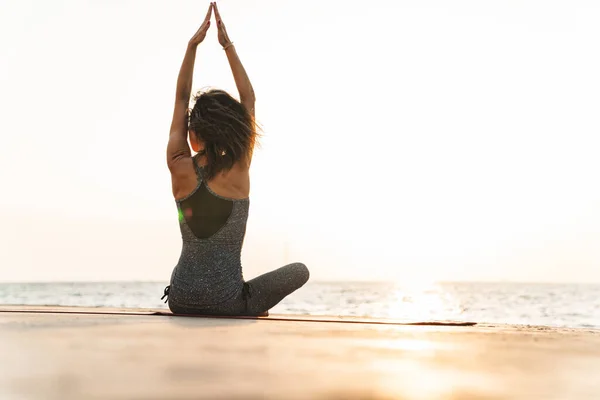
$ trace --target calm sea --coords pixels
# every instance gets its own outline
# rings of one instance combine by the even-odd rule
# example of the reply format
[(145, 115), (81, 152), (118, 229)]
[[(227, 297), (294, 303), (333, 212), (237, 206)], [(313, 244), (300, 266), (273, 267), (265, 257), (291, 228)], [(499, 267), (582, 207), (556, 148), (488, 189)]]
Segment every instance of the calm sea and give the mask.
[[(275, 307), (271, 313), (324, 315), (340, 315), (427, 320), (450, 320), (569, 327), (600, 328), (600, 285), (584, 284), (449, 283), (406, 287), (388, 283), (373, 283), (311, 282)], [(104, 283), (0, 283), (0, 304), (95, 306), (112, 307), (167, 308), (160, 300), (165, 283), (146, 282)]]

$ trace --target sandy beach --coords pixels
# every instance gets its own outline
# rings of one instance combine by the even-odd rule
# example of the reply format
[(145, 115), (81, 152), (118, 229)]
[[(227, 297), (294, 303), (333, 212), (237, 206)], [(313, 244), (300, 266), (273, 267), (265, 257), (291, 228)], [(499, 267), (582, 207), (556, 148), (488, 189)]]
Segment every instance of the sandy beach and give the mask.
[(541, 327), (476, 325), (472, 326), (414, 326), (355, 319), (350, 323), (309, 319), (305, 317), (290, 322), (274, 316), (264, 319), (224, 319), (151, 315), (154, 310), (130, 310), (1, 306), (0, 311), (0, 398), (5, 399), (252, 399), (256, 398), (293, 399), (589, 399), (600, 397), (600, 381), (596, 378), (600, 365), (600, 331)]

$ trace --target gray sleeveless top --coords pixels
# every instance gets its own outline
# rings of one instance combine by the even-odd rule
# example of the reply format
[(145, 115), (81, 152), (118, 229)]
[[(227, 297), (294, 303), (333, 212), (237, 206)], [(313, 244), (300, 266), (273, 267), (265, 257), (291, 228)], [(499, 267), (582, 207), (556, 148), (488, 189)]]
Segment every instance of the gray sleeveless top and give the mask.
[(169, 294), (169, 302), (182, 306), (209, 306), (221, 304), (239, 295), (242, 291), (244, 283), (241, 264), (241, 252), (245, 234), (249, 208), (249, 199), (232, 199), (220, 196), (211, 190), (203, 178), (203, 168), (198, 166), (193, 158), (198, 180), (198, 184), (192, 193), (184, 198), (176, 201), (182, 238), (182, 250), (178, 263), (172, 272)]

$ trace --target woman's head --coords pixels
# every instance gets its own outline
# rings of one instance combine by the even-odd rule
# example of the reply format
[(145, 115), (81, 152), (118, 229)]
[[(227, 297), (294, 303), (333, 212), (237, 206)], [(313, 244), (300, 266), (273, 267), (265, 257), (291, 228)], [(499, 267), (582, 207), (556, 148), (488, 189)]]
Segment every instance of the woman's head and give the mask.
[(215, 89), (204, 92), (199, 92), (195, 97), (195, 103), (189, 114), (189, 125), (190, 141), (194, 151), (202, 153), (206, 158), (206, 178), (210, 179), (222, 171), (231, 169), (235, 163), (244, 157), (250, 155), (256, 139), (256, 129), (254, 119), (242, 104), (224, 91)]

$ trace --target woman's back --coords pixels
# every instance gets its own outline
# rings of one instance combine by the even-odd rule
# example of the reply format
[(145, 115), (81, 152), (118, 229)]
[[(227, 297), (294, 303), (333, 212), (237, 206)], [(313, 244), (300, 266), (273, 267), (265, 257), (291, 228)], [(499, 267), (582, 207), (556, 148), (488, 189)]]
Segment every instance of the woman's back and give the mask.
[(176, 201), (182, 238), (182, 250), (179, 261), (172, 274), (170, 293), (170, 299), (178, 304), (189, 306), (212, 306), (229, 300), (239, 294), (242, 289), (243, 281), (241, 262), (241, 252), (245, 234), (249, 207), (249, 198), (238, 199), (225, 197), (215, 193), (203, 178), (203, 168), (196, 167), (198, 183), (194, 191), (186, 197)]

